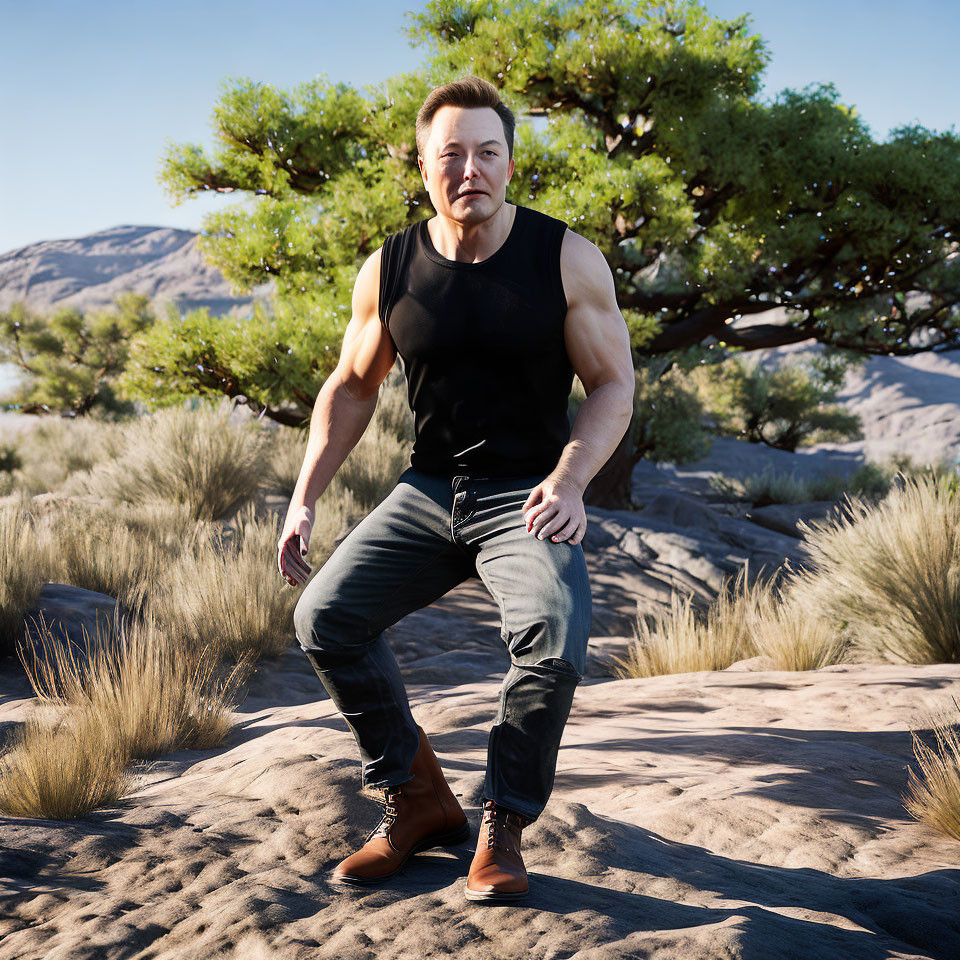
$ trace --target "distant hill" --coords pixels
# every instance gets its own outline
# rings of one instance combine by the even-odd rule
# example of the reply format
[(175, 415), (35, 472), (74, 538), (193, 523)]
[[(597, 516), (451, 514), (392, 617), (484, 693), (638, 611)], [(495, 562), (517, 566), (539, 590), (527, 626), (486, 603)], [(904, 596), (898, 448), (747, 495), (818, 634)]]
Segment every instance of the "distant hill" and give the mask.
[(62, 306), (74, 306), (83, 310), (109, 307), (118, 293), (129, 289), (146, 295), (155, 301), (173, 301), (183, 310), (207, 306), (214, 315), (246, 315), (253, 301), (268, 297), (272, 283), (255, 288), (252, 296), (235, 297), (220, 272), (204, 262), (197, 247), (198, 234), (194, 231), (152, 226), (122, 225), (77, 238), (37, 242), (0, 255), (0, 309), (7, 309), (14, 301), (23, 301), (29, 309), (42, 314)]

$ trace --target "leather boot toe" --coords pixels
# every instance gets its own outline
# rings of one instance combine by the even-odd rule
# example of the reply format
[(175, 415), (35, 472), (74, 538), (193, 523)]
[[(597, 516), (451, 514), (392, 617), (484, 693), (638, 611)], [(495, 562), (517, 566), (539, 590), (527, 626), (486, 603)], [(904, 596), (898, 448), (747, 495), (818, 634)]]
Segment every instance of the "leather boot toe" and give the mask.
[(466, 899), (497, 901), (514, 900), (526, 896), (529, 891), (528, 876), (520, 853), (521, 833), (533, 820), (499, 806), (492, 800), (485, 800), (477, 846), (465, 886)]
[(440, 846), (456, 846), (469, 838), (469, 823), (459, 803), (447, 784), (440, 766), (424, 731), (418, 726), (420, 745), (411, 767), (412, 778), (399, 785), (382, 787), (384, 812), (378, 825), (368, 834), (362, 847), (336, 865), (329, 877), (333, 882), (343, 884), (366, 884), (385, 880), (399, 872), (411, 855), (423, 850)]

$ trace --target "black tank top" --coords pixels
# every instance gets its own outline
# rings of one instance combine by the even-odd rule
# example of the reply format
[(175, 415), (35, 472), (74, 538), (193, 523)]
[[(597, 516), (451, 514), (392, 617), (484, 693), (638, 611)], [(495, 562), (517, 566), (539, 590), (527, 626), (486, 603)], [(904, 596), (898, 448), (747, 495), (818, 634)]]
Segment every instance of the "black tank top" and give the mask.
[(495, 253), (478, 264), (448, 260), (435, 250), (424, 219), (387, 238), (383, 246), (380, 281), (380, 318), (395, 345), (407, 383), (409, 404), (414, 415), (416, 437), (411, 456), (412, 469), (445, 476), (502, 477), (546, 474), (554, 469), (571, 432), (567, 411), (574, 372), (565, 348), (563, 330), (567, 304), (561, 281), (560, 250), (567, 223), (518, 204), (509, 236)]

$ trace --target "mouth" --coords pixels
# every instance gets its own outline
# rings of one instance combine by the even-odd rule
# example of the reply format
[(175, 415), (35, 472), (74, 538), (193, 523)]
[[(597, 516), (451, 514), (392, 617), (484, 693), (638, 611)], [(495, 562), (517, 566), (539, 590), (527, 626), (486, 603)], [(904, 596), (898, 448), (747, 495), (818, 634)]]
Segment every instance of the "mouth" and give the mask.
[(483, 196), (487, 194), (482, 191), (466, 191), (466, 192), (459, 194), (458, 197)]

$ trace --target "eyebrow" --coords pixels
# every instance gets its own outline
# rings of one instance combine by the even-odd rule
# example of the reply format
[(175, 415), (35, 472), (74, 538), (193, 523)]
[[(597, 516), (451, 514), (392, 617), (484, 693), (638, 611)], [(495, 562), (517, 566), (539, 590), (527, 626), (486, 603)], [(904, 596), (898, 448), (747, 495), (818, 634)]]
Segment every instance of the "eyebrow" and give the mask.
[[(488, 139), (478, 146), (483, 147), (492, 144), (500, 146), (502, 142), (496, 139)], [(458, 141), (449, 141), (441, 147), (441, 151), (445, 150), (449, 147), (454, 146), (462, 146)]]

